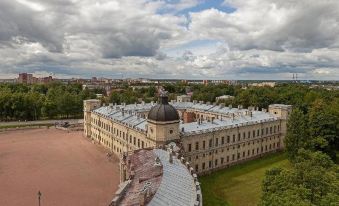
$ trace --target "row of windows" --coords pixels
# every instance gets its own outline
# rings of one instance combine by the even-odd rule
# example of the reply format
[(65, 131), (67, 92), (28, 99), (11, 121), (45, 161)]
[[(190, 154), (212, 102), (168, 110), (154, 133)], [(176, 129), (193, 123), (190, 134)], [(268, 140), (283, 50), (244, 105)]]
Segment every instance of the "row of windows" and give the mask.
[[(127, 133), (107, 124), (96, 119), (93, 119), (92, 123), (105, 130), (108, 132), (115, 134), (118, 138), (119, 137), (128, 142), (139, 148), (143, 148), (147, 147), (147, 143), (146, 143), (138, 138), (134, 137), (132, 138), (131, 134), (129, 138), (128, 139)], [(99, 131), (98, 128), (97, 130)]]
[[(229, 151), (230, 149), (233, 150), (240, 150), (240, 143), (239, 145), (231, 147), (227, 147), (225, 150), (223, 149), (211, 151), (207, 153), (203, 153), (202, 155), (202, 159), (203, 158), (208, 155), (211, 156), (213, 153), (218, 154), (218, 150), (220, 153), (224, 153), (224, 151)], [(275, 142), (271, 144), (268, 145), (270, 146), (265, 145), (265, 150), (267, 150), (267, 148), (268, 146), (270, 150), (272, 146), (274, 148), (272, 149), (279, 148), (280, 144), (279, 142), (275, 143)], [(196, 154), (195, 159), (199, 159), (199, 156), (197, 155)], [(191, 161), (190, 157), (189, 160), (190, 161)], [(263, 147), (264, 147), (264, 146), (260, 146)], [(244, 144), (243, 146), (245, 146)]]
[[(232, 140), (232, 143), (236, 142), (236, 136), (237, 135), (233, 134), (232, 139), (228, 134), (226, 138), (224, 137), (225, 136), (221, 137), (221, 141), (219, 143), (219, 138), (215, 138), (215, 147), (219, 146), (220, 144), (222, 145), (231, 143), (231, 140)], [(266, 131), (266, 135), (271, 134), (273, 134), (272, 129), (273, 128), (274, 128), (274, 133), (276, 133), (276, 129), (277, 127), (279, 132), (280, 128), (279, 124), (276, 128), (276, 125), (273, 126), (275, 127), (266, 128)], [(260, 129), (256, 130), (253, 130), (252, 132), (252, 136), (254, 139), (257, 135), (258, 138), (260, 135)], [(200, 149), (199, 145), (199, 141), (198, 141), (196, 142), (195, 143), (195, 150), (199, 150)], [(208, 145), (209, 148), (213, 147), (213, 139), (210, 139)], [(206, 149), (206, 143), (204, 140), (202, 143), (202, 148), (203, 150)], [(186, 151), (191, 152), (192, 150), (192, 145), (190, 144), (188, 144), (188, 150)], [(241, 141), (241, 133), (238, 133), (237, 137), (237, 141)], [(251, 133), (249, 130), (247, 134), (247, 139), (251, 138)], [(246, 138), (246, 132), (243, 132), (242, 135), (244, 141)], [(261, 135), (265, 135), (264, 131), (265, 131), (264, 129), (261, 129)], [(268, 132), (270, 129), (270, 133)], [(256, 136), (256, 132), (257, 130), (257, 134)]]
[[(264, 148), (263, 145), (260, 149), (259, 147), (255, 149), (244, 151), (241, 153), (239, 152), (236, 154), (229, 155), (225, 157), (221, 157), (220, 160), (220, 164), (222, 165), (235, 161), (246, 158), (247, 157), (251, 157), (255, 155), (262, 154), (260, 153), (266, 152), (270, 150), (275, 149), (275, 144), (270, 144), (268, 148), (267, 145)], [(213, 163), (213, 161), (208, 161), (208, 167), (209, 169), (213, 167), (211, 166), (218, 167), (219, 162), (219, 158), (214, 160), (214, 165), (212, 165)], [(206, 168), (205, 162), (203, 162), (201, 166), (201, 170), (205, 170)], [(199, 166), (197, 163), (195, 166), (195, 171), (199, 171)], [(279, 143), (278, 142), (277, 147), (279, 147)], [(187, 159), (190, 161), (190, 158)]]

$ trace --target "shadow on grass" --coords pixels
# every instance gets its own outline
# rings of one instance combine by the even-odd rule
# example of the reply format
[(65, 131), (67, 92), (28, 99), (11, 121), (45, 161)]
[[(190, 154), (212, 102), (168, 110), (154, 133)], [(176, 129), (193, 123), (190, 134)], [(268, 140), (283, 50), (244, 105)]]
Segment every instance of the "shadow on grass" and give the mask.
[(275, 167), (288, 167), (288, 161), (284, 152), (280, 152), (278, 153), (270, 154), (259, 159), (252, 160), (247, 162), (217, 171), (209, 175), (203, 176), (199, 178), (202, 188), (204, 206), (216, 206), (235, 205), (233, 206), (242, 205), (257, 205), (261, 194), (261, 183), (266, 170)]

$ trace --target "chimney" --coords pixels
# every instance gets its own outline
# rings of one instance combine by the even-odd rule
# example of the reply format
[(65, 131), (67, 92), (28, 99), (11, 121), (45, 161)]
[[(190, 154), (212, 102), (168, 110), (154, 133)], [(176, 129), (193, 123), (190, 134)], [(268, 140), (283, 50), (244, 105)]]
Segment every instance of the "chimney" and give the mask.
[(193, 100), (193, 104), (197, 104), (197, 100)]
[(122, 116), (124, 116), (124, 108), (121, 108)]
[(220, 109), (221, 109), (225, 107), (225, 105), (226, 104), (222, 103), (220, 105), (219, 103)]
[(169, 152), (169, 163), (173, 164), (173, 157), (172, 152)]
[(232, 105), (231, 104), (228, 106), (230, 110), (231, 108), (232, 110)]
[(182, 127), (182, 132), (184, 132), (184, 127)]

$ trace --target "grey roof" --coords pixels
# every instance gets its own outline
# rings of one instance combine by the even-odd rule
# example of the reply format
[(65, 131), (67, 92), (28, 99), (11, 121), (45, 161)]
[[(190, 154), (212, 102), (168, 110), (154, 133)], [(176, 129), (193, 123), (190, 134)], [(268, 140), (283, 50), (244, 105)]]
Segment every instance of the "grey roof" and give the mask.
[(179, 120), (179, 116), (178, 112), (175, 108), (175, 107), (169, 104), (168, 103), (168, 97), (166, 96), (162, 96), (158, 99), (160, 103), (152, 107), (149, 113), (148, 114), (148, 119), (155, 121), (159, 121), (163, 122), (168, 121), (174, 121)]
[[(170, 119), (178, 120), (179, 116), (176, 109), (191, 109), (218, 114), (223, 116), (223, 118), (216, 119), (212, 122), (205, 121), (198, 125), (197, 122), (187, 123), (180, 123), (180, 128), (181, 134), (190, 135), (197, 133), (205, 133), (215, 129), (217, 130), (226, 127), (233, 127), (259, 123), (269, 121), (275, 121), (280, 118), (274, 114), (262, 111), (252, 111), (252, 116), (247, 115), (245, 114), (248, 109), (231, 108), (227, 107), (222, 107), (219, 105), (209, 105), (200, 103), (186, 102), (176, 102), (174, 101), (167, 105), (162, 117), (158, 116), (157, 110), (161, 110), (161, 104), (150, 103), (134, 104), (124, 105), (106, 106), (98, 108), (93, 111), (114, 121), (116, 121), (142, 132), (146, 132), (146, 127), (147, 123), (146, 119), (141, 117), (138, 113), (148, 111), (154, 109), (155, 114), (150, 119), (161, 119), (163, 118), (167, 120)], [(269, 106), (280, 107), (292, 107), (289, 105), (283, 105), (275, 104)], [(173, 110), (176, 112), (170, 112), (174, 117), (170, 117), (166, 111)], [(234, 113), (234, 119), (231, 118)]]
[(196, 184), (193, 177), (190, 173), (188, 169), (176, 158), (174, 158), (172, 165), (169, 161), (169, 156), (168, 152), (160, 149), (153, 149), (154, 153), (159, 157), (163, 166), (163, 175), (161, 183), (156, 193), (152, 199), (147, 206), (195, 206), (197, 196), (201, 191), (196, 189)]

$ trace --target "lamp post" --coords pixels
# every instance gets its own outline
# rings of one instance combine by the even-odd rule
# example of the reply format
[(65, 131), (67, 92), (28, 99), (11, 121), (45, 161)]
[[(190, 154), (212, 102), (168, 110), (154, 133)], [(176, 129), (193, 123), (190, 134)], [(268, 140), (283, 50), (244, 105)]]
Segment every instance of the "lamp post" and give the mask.
[(41, 196), (42, 194), (39, 189), (37, 196), (38, 195), (39, 206), (41, 206)]

